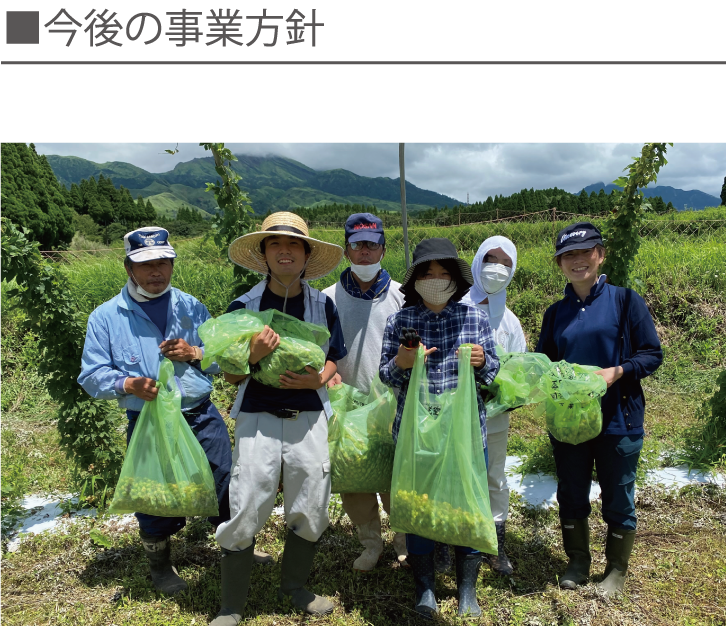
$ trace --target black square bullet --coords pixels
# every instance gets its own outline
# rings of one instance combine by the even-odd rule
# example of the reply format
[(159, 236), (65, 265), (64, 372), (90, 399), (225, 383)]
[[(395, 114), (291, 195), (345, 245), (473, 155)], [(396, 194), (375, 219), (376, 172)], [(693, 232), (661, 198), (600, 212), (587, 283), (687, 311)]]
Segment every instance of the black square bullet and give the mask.
[(6, 35), (6, 44), (39, 44), (39, 11), (6, 11), (6, 22), (7, 26)]

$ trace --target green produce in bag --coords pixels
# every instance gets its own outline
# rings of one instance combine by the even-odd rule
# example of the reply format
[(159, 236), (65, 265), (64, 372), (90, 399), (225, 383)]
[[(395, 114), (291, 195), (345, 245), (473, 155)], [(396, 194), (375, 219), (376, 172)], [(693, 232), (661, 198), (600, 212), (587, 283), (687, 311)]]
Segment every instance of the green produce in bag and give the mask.
[(260, 360), (259, 364), (260, 369), (253, 374), (253, 378), (266, 385), (276, 388), (280, 387), (279, 376), (285, 374), (288, 369), (297, 374), (305, 375), (310, 373), (305, 369), (307, 365), (320, 372), (325, 364), (326, 356), (321, 347), (331, 336), (327, 328), (300, 320), (287, 314), (274, 310), (270, 328), (280, 335), (280, 343), (274, 351)]
[(426, 377), (423, 348), (419, 348), (409, 382), (396, 448), (392, 480), (390, 525), (394, 531), (410, 533), (445, 543), (469, 547), (491, 554), (498, 554), (496, 531), (490, 508), (485, 457), (481, 434), (477, 401), (478, 390), (470, 362), (471, 344), (464, 344), (459, 347), (458, 385), (456, 389), (436, 395), (430, 393)]
[(144, 404), (131, 438), (109, 512), (119, 514), (139, 512), (163, 517), (218, 516), (218, 503), (213, 475), (204, 451), (181, 413), (181, 395), (174, 378), (174, 369), (171, 361), (165, 358), (160, 365), (157, 398)]
[(270, 325), (274, 311), (255, 312), (244, 309), (234, 311), (206, 321), (199, 327), (198, 333), (204, 344), (204, 357), (201, 363), (202, 370), (206, 368), (216, 361), (224, 371), (236, 375), (249, 374), (249, 362), (250, 342), (254, 336), (263, 330), (265, 325)]
[(584, 366), (561, 361), (553, 364), (549, 371), (542, 376), (539, 386), (546, 395), (544, 401), (535, 407), (535, 417), (544, 414), (547, 427), (553, 437), (559, 441), (575, 445), (594, 438), (600, 434), (602, 427), (601, 398), (608, 389), (604, 377), (594, 373), (602, 368), (595, 366)]
[(389, 493), (391, 488), (391, 478), (396, 447), (391, 434), (396, 411), (396, 400), (394, 394), (375, 376), (368, 395), (346, 384), (336, 385), (328, 390), (334, 414), (328, 425), (328, 438), (331, 467), (332, 493)]
[(500, 369), (495, 379), (488, 387), (484, 387), (493, 397), (487, 400), (486, 405), (487, 418), (491, 418), (513, 408), (543, 401), (548, 394), (539, 387), (541, 376), (552, 368), (552, 363), (545, 355), (537, 353), (523, 353), (515, 352), (505, 353), (497, 344), (496, 348), (500, 363)]

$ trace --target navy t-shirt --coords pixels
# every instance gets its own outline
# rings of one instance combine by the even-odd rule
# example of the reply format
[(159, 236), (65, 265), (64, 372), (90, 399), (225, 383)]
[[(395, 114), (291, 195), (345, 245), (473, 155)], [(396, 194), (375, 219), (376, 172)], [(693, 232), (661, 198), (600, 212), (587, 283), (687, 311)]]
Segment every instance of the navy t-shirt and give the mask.
[(160, 297), (137, 303), (156, 326), (160, 330), (162, 337), (166, 338), (166, 327), (171, 295), (171, 290)]
[[(248, 383), (240, 410), (244, 412), (258, 412), (283, 409), (290, 409), (302, 411), (319, 411), (323, 409), (321, 400), (316, 390), (306, 389), (279, 389), (265, 385), (252, 378)], [(348, 355), (336, 306), (330, 298), (326, 297), (325, 310), (328, 329), (330, 333), (329, 347), (326, 360), (336, 362)], [(262, 296), (260, 303), (260, 311), (271, 309), (282, 311), (285, 297), (275, 295), (267, 286)], [(304, 292), (287, 299), (286, 313), (300, 320), (304, 320)], [(228, 307), (227, 313), (245, 308), (245, 304), (235, 299)]]

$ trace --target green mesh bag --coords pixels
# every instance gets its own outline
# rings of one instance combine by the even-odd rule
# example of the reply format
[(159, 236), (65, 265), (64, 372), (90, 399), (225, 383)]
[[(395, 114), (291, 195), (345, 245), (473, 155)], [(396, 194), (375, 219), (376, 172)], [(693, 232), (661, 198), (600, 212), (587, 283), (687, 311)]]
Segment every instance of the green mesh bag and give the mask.
[(175, 383), (173, 363), (165, 357), (160, 367), (157, 398), (144, 404), (131, 438), (109, 512), (115, 514), (121, 514), (138, 512), (163, 517), (218, 516), (218, 503), (213, 475), (204, 451), (181, 413), (181, 393)]
[(391, 434), (397, 406), (394, 393), (375, 376), (368, 395), (346, 384), (337, 385), (327, 390), (334, 414), (328, 425), (328, 439), (331, 468), (332, 493), (390, 493), (395, 447)]
[(497, 538), (489, 500), (486, 465), (481, 433), (473, 368), (470, 364), (471, 346), (466, 344), (459, 347), (458, 387), (439, 395), (429, 394), (425, 370), (423, 348), (419, 348), (409, 382), (396, 448), (392, 480), (390, 525), (394, 531), (410, 533), (445, 543), (469, 547), (491, 554), (497, 554)]

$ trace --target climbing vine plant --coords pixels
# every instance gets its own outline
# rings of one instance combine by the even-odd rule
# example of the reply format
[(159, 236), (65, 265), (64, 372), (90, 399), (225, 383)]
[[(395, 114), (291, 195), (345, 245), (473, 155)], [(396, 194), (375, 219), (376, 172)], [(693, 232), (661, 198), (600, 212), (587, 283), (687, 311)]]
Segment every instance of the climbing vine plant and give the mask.
[(41, 257), (38, 243), (28, 240), (28, 229), (20, 230), (7, 219), (2, 218), (2, 278), (12, 285), (9, 292), (12, 301), (25, 312), (24, 329), (35, 333), (39, 337), (38, 346), (41, 354), (39, 371), (44, 376), (49, 394), (59, 406), (57, 417), (61, 445), (69, 459), (74, 460), (74, 481), (79, 489), (83, 500), (90, 504), (103, 504), (105, 497), (116, 482), (123, 458), (122, 438), (117, 434), (118, 414), (111, 403), (91, 398), (75, 380), (79, 374), (87, 322), (74, 301), (68, 282), (58, 267)]
[(672, 147), (673, 143), (649, 143), (644, 145), (640, 157), (633, 157), (633, 162), (623, 170), (629, 174), (618, 179), (613, 183), (624, 189), (616, 193), (618, 198), (610, 218), (605, 225), (603, 236), (607, 252), (605, 264), (603, 270), (611, 283), (624, 287), (633, 287), (633, 282), (629, 276), (640, 245), (639, 229), (643, 218), (643, 193), (639, 190), (657, 181), (657, 175), (661, 167), (667, 164), (665, 157), (667, 144)]
[[(229, 148), (225, 148), (224, 143), (202, 143), (201, 146), (212, 152), (215, 163), (215, 170), (222, 180), (208, 183), (206, 191), (214, 193), (216, 201), (221, 210), (215, 217), (214, 222), (217, 229), (213, 240), (226, 256), (230, 245), (235, 239), (251, 231), (253, 210), (248, 196), (239, 186), (238, 181), (242, 178), (232, 169), (231, 162), (238, 160)], [(235, 285), (233, 295), (234, 299), (247, 291), (260, 280), (254, 273), (234, 264), (234, 273)]]

